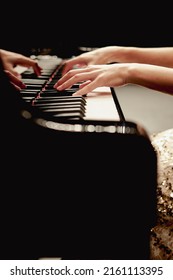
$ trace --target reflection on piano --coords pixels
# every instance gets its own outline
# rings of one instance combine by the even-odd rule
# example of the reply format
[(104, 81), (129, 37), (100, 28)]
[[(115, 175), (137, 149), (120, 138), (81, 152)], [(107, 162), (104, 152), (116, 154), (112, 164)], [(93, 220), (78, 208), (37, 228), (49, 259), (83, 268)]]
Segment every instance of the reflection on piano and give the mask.
[(54, 80), (58, 78), (61, 62), (61, 58), (40, 58), (43, 68), (42, 76), (37, 79), (29, 68), (21, 72), (23, 81), (27, 84), (26, 89), (18, 92), (12, 87), (5, 76), (0, 85), (2, 105), (1, 112), (1, 140), (3, 151), (1, 177), (1, 194), (2, 200), (1, 204), (3, 216), (1, 223), (1, 242), (5, 243), (0, 255), (0, 259), (34, 259), (56, 257), (67, 259), (148, 259), (150, 254), (149, 247), (150, 230), (156, 220), (156, 184), (157, 162), (155, 153), (146, 132), (136, 124), (125, 120), (115, 95), (109, 88), (97, 89), (86, 97), (72, 97), (71, 93), (76, 90), (77, 85), (60, 94), (52, 88)]

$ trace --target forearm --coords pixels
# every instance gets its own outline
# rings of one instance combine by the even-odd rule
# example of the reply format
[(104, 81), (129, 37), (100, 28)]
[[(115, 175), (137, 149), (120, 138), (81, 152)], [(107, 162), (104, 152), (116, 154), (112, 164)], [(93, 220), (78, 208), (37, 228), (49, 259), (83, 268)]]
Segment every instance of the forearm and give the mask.
[(126, 83), (134, 84), (142, 86), (148, 88), (166, 93), (173, 95), (173, 69), (171, 68), (162, 67), (158, 66), (143, 64), (139, 64), (135, 63), (130, 65), (128, 68), (126, 80)]
[(109, 60), (113, 62), (134, 63), (141, 63), (157, 65), (168, 67), (173, 67), (173, 47), (147, 48), (127, 47), (120, 47), (114, 46), (116, 47), (108, 47), (110, 51), (110, 56)]

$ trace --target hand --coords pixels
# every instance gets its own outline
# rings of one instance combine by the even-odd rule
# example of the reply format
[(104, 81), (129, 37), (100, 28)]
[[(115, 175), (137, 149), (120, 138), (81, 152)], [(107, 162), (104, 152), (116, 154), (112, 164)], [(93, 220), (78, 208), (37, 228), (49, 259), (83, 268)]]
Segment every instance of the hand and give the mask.
[(21, 75), (16, 71), (15, 72), (15, 67), (18, 65), (23, 66), (28, 68), (32, 67), (37, 76), (41, 75), (41, 72), (42, 68), (38, 65), (37, 61), (34, 60), (21, 54), (0, 49), (0, 56), (1, 62), (3, 66), (4, 71), (6, 72), (9, 77), (11, 82), (18, 88), (23, 88), (26, 86), (22, 83), (21, 79)]
[(81, 54), (75, 57), (68, 60), (64, 63), (64, 66), (62, 71), (62, 75), (63, 75), (73, 68), (75, 66), (77, 66), (77, 68), (85, 67), (89, 65), (108, 64), (108, 63), (117, 62), (118, 58), (118, 53), (120, 49), (120, 47), (114, 46), (107, 46), (109, 47), (104, 47), (95, 49), (91, 51), (84, 53)]
[(18, 78), (17, 76), (10, 72), (6, 70), (3, 71), (6, 73), (9, 78), (11, 84), (18, 90), (25, 89), (26, 87), (26, 85), (22, 82), (21, 78)]
[(124, 63), (118, 64), (120, 63), (114, 63), (116, 64), (104, 65), (94, 65), (83, 68), (71, 70), (69, 71), (63, 76), (58, 81), (54, 86), (54, 88), (60, 91), (66, 89), (70, 88), (73, 84), (79, 83), (81, 82), (79, 89), (73, 94), (74, 96), (81, 95), (85, 95), (90, 92), (94, 90), (95, 88), (105, 86), (112, 87), (125, 85), (127, 82), (127, 76), (128, 72), (127, 70), (129, 66), (129, 64)]

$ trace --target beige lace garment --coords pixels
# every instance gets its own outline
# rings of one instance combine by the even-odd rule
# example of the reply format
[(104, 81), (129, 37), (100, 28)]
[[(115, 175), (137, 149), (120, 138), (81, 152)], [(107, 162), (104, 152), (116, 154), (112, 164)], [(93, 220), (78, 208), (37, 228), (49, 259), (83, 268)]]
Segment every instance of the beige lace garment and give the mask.
[(157, 224), (151, 231), (151, 243), (150, 241), (151, 254), (150, 258), (152, 259), (169, 260), (173, 260), (173, 129), (169, 129), (162, 132), (155, 134), (151, 135), (151, 140), (152, 144), (156, 151), (158, 159), (158, 174), (157, 197), (157, 201), (158, 219)]

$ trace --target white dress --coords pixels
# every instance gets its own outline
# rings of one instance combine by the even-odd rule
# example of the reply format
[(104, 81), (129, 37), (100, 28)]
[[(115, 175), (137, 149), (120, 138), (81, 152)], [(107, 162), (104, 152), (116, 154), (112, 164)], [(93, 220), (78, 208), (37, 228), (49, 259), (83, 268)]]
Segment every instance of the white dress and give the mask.
[(155, 134), (151, 135), (151, 140), (152, 144), (156, 151), (158, 160), (158, 174), (157, 197), (157, 209), (158, 217), (157, 224), (151, 231), (151, 240), (150, 244), (151, 252), (150, 259), (173, 260), (173, 129), (169, 129), (162, 132)]

